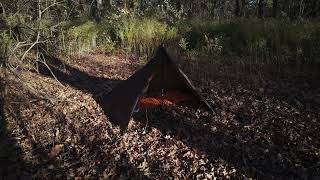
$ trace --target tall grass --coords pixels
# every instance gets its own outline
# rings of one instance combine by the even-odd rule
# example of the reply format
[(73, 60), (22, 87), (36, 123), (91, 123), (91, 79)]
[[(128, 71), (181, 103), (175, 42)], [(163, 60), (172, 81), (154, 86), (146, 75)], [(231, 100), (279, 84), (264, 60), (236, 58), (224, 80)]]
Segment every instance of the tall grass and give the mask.
[(131, 18), (133, 19), (128, 19), (122, 22), (121, 23), (116, 30), (117, 37), (119, 38), (119, 42), (120, 46), (129, 50), (129, 51), (138, 53), (140, 55), (144, 54), (148, 55), (152, 52), (154, 47), (155, 47), (161, 43), (173, 39), (177, 37), (177, 29), (169, 26), (165, 23), (158, 21), (154, 19), (139, 19)]
[(134, 53), (141, 57), (146, 57), (150, 56), (155, 48), (161, 43), (169, 42), (172, 47), (179, 48), (189, 54), (197, 56), (205, 56), (216, 63), (225, 62), (244, 65), (256, 65), (273, 64), (281, 66), (283, 64), (292, 64), (294, 65), (318, 63), (320, 58), (320, 23), (308, 21), (291, 21), (271, 19), (259, 20), (261, 19), (238, 19), (226, 21), (198, 20), (188, 20), (171, 25), (153, 18), (123, 17), (113, 21), (106, 20), (99, 24), (90, 21), (86, 21), (73, 26), (67, 30), (64, 44), (68, 44), (68, 51), (76, 53), (86, 52), (97, 47), (102, 48), (107, 52), (111, 51), (115, 48), (121, 48), (130, 53)]
[(68, 53), (72, 55), (77, 54), (82, 54), (91, 50), (91, 49), (96, 47), (96, 39), (99, 32), (99, 30), (96, 23), (91, 21), (87, 21), (77, 26), (72, 26), (72, 27), (68, 29), (66, 38), (68, 43), (67, 42), (68, 46), (63, 45), (63, 47), (67, 49)]
[(191, 54), (191, 61), (183, 61), (184, 69), (199, 80), (208, 80), (222, 76), (231, 76), (228, 78), (240, 80), (244, 77), (255, 82), (263, 82), (267, 79), (272, 78), (307, 77), (308, 78), (316, 77), (319, 71), (320, 57), (320, 22), (302, 21), (291, 22), (289, 21), (270, 19), (263, 20), (253, 19), (239, 19), (225, 22), (203, 21), (191, 21), (178, 24), (179, 33), (182, 35), (183, 39), (179, 45), (183, 47), (187, 54)]
[(115, 48), (121, 48), (126, 49), (129, 53), (134, 53), (139, 56), (147, 56), (151, 55), (155, 47), (162, 43), (169, 41), (177, 37), (177, 29), (155, 19), (149, 18), (145, 18), (141, 19), (137, 18), (124, 18), (117, 21), (108, 21), (98, 24), (91, 21), (86, 21), (68, 28), (65, 39), (68, 45), (67, 49), (72, 54), (87, 52), (96, 47), (102, 48), (106, 51), (111, 51)]
[(244, 58), (248, 61), (260, 61), (256, 63), (295, 63), (303, 61), (308, 63), (319, 62), (320, 42), (320, 22), (292, 22), (280, 20), (269, 19), (265, 20), (249, 19), (239, 19), (226, 22), (198, 21), (193, 21), (182, 24), (179, 29), (184, 36), (188, 44), (189, 44), (188, 49), (192, 51), (196, 51), (202, 54), (211, 55), (215, 55), (232, 56), (240, 58)]

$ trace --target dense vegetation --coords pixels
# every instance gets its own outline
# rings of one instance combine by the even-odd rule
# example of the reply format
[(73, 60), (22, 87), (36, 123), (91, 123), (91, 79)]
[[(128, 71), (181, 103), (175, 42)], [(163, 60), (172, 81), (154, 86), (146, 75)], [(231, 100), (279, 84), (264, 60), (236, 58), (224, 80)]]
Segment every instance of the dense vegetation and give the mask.
[[(154, 178), (210, 179), (216, 177), (224, 179), (232, 178), (245, 179), (249, 178), (264, 179), (284, 178), (317, 179), (320, 175), (320, 147), (318, 130), (320, 113), (320, 0), (125, 0), (0, 0), (0, 179), (32, 177), (37, 178), (74, 178), (78, 176), (92, 178)], [(212, 116), (200, 110), (185, 109), (180, 107), (168, 112), (150, 112), (150, 122), (135, 120), (124, 136), (109, 121), (100, 108), (96, 97), (110, 90), (117, 81), (126, 79), (152, 56), (155, 50), (163, 42), (173, 57), (178, 57), (180, 66), (184, 69), (216, 111)]]
[(1, 50), (8, 52), (3, 54), (16, 55), (17, 60), (23, 60), (22, 56), (28, 50), (32, 52), (40, 46), (48, 50), (66, 55), (82, 54), (99, 47), (108, 53), (116, 48), (123, 48), (142, 56), (151, 54), (152, 48), (163, 42), (171, 42), (174, 48), (179, 48), (185, 51), (208, 56), (231, 56), (242, 57), (263, 63), (274, 61), (281, 62), (315, 62), (319, 56), (319, 6), (319, 1), (302, 1), (298, 3), (294, 1), (262, 0), (253, 1), (243, 0), (228, 1), (208, 0), (194, 2), (190, 1), (150, 1), (146, 0), (138, 1), (74, 1), (70, 0), (60, 1), (32, 1), (28, 3), (17, 1), (4, 1), (0, 4), (2, 9), (0, 17), (1, 29)]

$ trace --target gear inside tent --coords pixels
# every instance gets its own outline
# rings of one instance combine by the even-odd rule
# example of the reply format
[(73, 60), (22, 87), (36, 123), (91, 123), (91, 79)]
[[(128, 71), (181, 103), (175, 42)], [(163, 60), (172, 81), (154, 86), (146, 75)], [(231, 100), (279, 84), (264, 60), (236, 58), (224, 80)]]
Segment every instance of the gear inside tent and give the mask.
[(158, 49), (154, 57), (143, 67), (126, 80), (120, 83), (103, 99), (105, 102), (103, 107), (111, 120), (122, 128), (126, 127), (133, 113), (140, 109), (153, 108), (165, 106), (178, 105), (197, 104), (201, 105), (209, 111), (213, 112), (212, 108), (206, 100), (199, 94), (194, 86), (187, 76), (183, 72), (170, 57), (164, 47), (161, 45)]

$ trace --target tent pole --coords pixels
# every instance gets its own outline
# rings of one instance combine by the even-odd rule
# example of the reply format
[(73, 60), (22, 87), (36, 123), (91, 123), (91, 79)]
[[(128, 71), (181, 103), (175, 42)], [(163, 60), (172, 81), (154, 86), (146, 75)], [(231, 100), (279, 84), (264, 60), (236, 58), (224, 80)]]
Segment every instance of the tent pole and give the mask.
[(161, 104), (163, 108), (164, 106), (164, 92), (165, 94), (164, 89), (164, 61), (162, 57), (161, 59), (161, 80), (162, 78), (161, 82), (162, 80), (161, 84), (162, 88), (161, 86)]
[(145, 126), (143, 134), (144, 133), (146, 133), (146, 131), (148, 124), (149, 119), (148, 118), (148, 113), (147, 108), (145, 108), (145, 112), (146, 118), (147, 121)]

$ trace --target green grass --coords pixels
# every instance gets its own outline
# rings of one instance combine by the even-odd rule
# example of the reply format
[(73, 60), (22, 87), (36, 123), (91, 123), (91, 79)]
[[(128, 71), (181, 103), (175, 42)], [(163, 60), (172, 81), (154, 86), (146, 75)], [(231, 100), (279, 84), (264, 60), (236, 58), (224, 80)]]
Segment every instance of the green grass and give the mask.
[(301, 22), (292, 22), (280, 20), (269, 19), (265, 20), (251, 19), (237, 19), (237, 20), (221, 22), (207, 21), (200, 21), (196, 20), (179, 24), (179, 30), (186, 40), (188, 45), (188, 50), (211, 56), (216, 55), (230, 56), (242, 58), (252, 59), (261, 63), (273, 63), (273, 61), (280, 61), (284, 63), (290, 63), (298, 61), (305, 61), (309, 63), (319, 61), (320, 43), (320, 23), (307, 21)]
[(115, 21), (105, 20), (98, 24), (91, 21), (86, 21), (70, 27), (67, 34), (69, 42), (77, 42), (77, 47), (90, 46), (94, 37), (97, 39), (97, 46), (104, 49), (109, 52), (116, 48), (123, 48), (130, 53), (134, 53), (140, 57), (149, 57), (160, 43), (170, 42), (171, 46), (191, 54), (198, 56), (214, 57), (221, 60), (234, 59), (241, 60), (244, 64), (248, 63), (263, 64), (310, 64), (319, 62), (320, 52), (320, 23), (309, 21), (293, 21), (270, 19), (237, 19), (226, 21), (218, 21), (198, 19), (182, 21), (172, 25), (170, 25), (154, 18), (122, 17)]
[(118, 26), (116, 30), (116, 34), (119, 40), (120, 46), (127, 49), (132, 52), (138, 52), (138, 54), (150, 54), (155, 46), (157, 46), (161, 43), (173, 39), (177, 37), (177, 29), (155, 19), (149, 19), (145, 18), (141, 19), (132, 18), (128, 19), (122, 21)]

